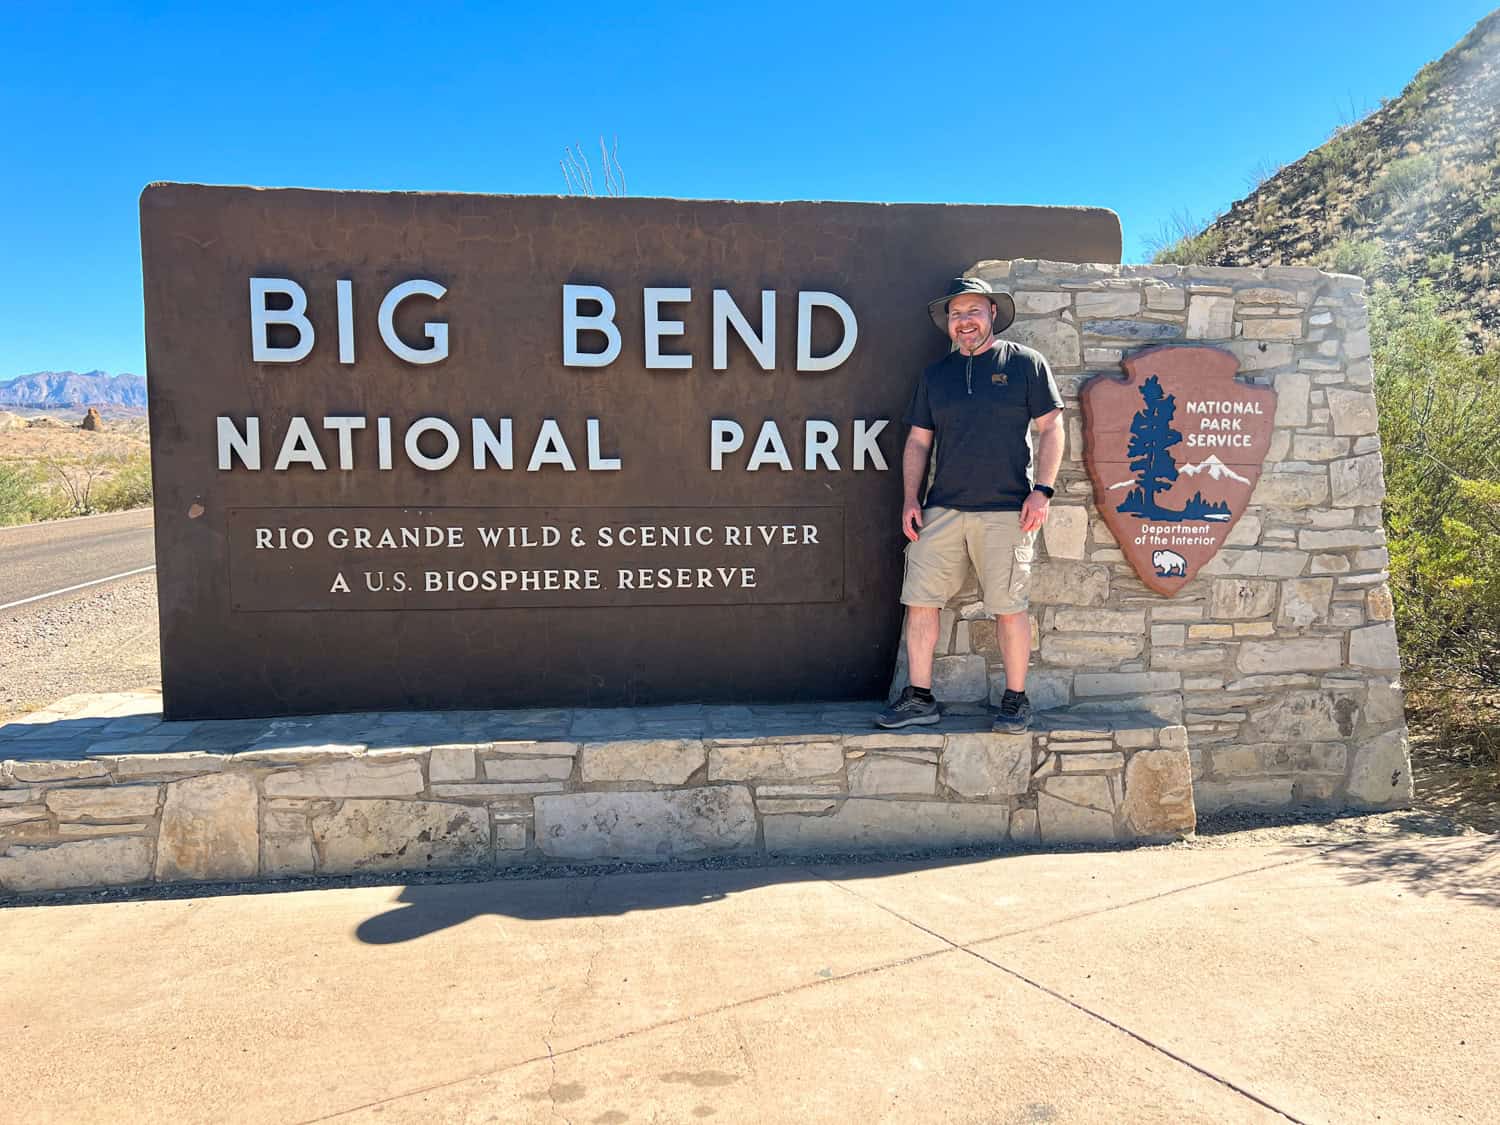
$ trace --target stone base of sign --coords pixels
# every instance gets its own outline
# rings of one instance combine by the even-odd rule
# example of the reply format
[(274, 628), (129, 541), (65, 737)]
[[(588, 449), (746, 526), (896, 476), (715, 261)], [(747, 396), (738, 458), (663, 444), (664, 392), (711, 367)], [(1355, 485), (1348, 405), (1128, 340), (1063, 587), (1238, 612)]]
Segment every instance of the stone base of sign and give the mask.
[[(1027, 685), (1034, 707), (1077, 715), (1130, 708), (1185, 727), (1190, 741), (1194, 798), (1200, 813), (1316, 804), (1331, 808), (1409, 807), (1412, 788), (1382, 508), (1384, 489), (1365, 296), (1360, 279), (1299, 267), (1237, 268), (986, 260), (967, 271), (1014, 295), (1018, 317), (1005, 336), (1043, 352), (1055, 374), (1066, 407), (1067, 446), (1031, 580), (1032, 650)], [(1120, 505), (1126, 494), (1106, 486), (1103, 501), (1087, 470), (1081, 395), (1097, 381), (1123, 379), (1134, 358), (1176, 344), (1233, 354), (1248, 397), (1275, 390), (1270, 442), (1258, 481), (1243, 480), (1242, 510), (1216, 555), (1194, 568), (1169, 598), (1147, 586), (1126, 555), (1099, 504)], [(972, 574), (941, 616), (933, 689), (944, 701), (998, 701), (1006, 681), (995, 629)], [(1209, 482), (1233, 455), (1191, 400), (1217, 397), (1222, 378), (1205, 373), (1202, 392), (1176, 403), (1184, 459)], [(896, 664), (891, 694), (907, 682), (904, 649)]]
[(1029, 734), (993, 734), (983, 708), (956, 706), (939, 726), (884, 733), (870, 725), (878, 705), (696, 706), (639, 709), (360, 714), (258, 721), (163, 722), (154, 695), (77, 697), (0, 728), (0, 892), (21, 893), (67, 888), (609, 861), (652, 863), (720, 856), (919, 852), (970, 846), (1096, 844), (1177, 838), (1194, 832), (1195, 812), (1186, 729), (1143, 715), (1051, 715)]

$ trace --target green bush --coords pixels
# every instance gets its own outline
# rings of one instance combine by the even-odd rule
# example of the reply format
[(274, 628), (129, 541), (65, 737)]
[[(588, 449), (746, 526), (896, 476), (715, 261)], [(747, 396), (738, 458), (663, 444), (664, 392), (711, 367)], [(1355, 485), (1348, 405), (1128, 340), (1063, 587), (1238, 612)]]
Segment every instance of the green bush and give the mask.
[(1430, 155), (1424, 153), (1414, 156), (1401, 158), (1391, 162), (1374, 185), (1374, 190), (1397, 200), (1406, 201), (1420, 194), (1436, 173), (1436, 163)]
[(91, 499), (93, 510), (103, 512), (118, 511), (149, 506), (152, 502), (152, 482), (149, 455), (139, 454), (126, 461), (113, 477), (95, 490)]
[(1361, 154), (1360, 139), (1353, 125), (1342, 125), (1335, 129), (1328, 140), (1305, 158), (1307, 170), (1320, 176), (1326, 188), (1340, 180), (1351, 170)]
[(1469, 351), (1462, 326), (1440, 314), (1448, 296), (1425, 281), (1376, 291), (1370, 303), (1371, 340), (1388, 492), (1385, 503), (1392, 590), (1408, 680), (1419, 686), (1492, 685), (1500, 681), (1500, 433), (1500, 355), (1476, 356)]
[(1350, 274), (1368, 279), (1373, 278), (1384, 265), (1385, 255), (1382, 247), (1377, 240), (1362, 240), (1350, 237), (1338, 239), (1321, 257), (1321, 263), (1337, 273)]
[(0, 527), (57, 518), (70, 514), (68, 502), (47, 481), (44, 475), (36, 467), (11, 464), (0, 464)]
[(1426, 263), (1426, 272), (1430, 277), (1437, 278), (1452, 271), (1455, 264), (1455, 255), (1450, 252), (1439, 252), (1428, 256)]
[(1163, 225), (1160, 235), (1154, 241), (1152, 264), (1211, 265), (1224, 246), (1224, 234), (1212, 225), (1216, 220), (1205, 222), (1194, 221), (1188, 213), (1175, 214), (1170, 222)]

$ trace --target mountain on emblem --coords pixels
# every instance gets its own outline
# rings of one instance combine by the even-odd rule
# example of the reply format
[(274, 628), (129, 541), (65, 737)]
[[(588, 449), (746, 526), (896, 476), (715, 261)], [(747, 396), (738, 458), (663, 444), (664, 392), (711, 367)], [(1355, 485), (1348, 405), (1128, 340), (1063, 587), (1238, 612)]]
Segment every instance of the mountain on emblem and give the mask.
[(1168, 346), (1147, 349), (1124, 360), (1125, 378), (1104, 374), (1091, 379), (1079, 393), (1085, 421), (1084, 459), (1094, 485), (1096, 507), (1128, 560), (1149, 589), (1170, 596), (1183, 588), (1218, 551), (1249, 502), (1270, 444), (1277, 396), (1271, 388), (1237, 381), (1238, 357), (1213, 346)]
[(1246, 484), (1251, 484), (1249, 479), (1240, 475), (1223, 463), (1216, 455), (1210, 454), (1205, 460), (1195, 465), (1182, 465), (1179, 470), (1182, 475), (1194, 476), (1201, 472), (1207, 471), (1211, 480), (1218, 480), (1222, 478), (1227, 478)]

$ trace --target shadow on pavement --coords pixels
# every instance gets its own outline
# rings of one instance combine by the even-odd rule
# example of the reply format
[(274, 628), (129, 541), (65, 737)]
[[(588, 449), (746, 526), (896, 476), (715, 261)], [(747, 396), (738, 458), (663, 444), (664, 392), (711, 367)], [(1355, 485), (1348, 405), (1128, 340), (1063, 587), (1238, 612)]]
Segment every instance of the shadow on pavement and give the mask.
[[(505, 879), (480, 883), (406, 885), (394, 908), (361, 923), (354, 932), (360, 941), (380, 946), (417, 939), (487, 914), (526, 920), (618, 916), (634, 912), (698, 905), (725, 899), (735, 894), (776, 885), (825, 881), (832, 857), (820, 858), (817, 866), (805, 864), (717, 869), (645, 870), (611, 871), (588, 878)], [(1026, 854), (990, 852), (974, 855), (947, 855), (903, 861), (865, 857), (836, 857), (839, 880), (892, 875)]]
[(1340, 868), (1343, 880), (1355, 886), (1376, 882), (1395, 883), (1405, 892), (1423, 896), (1439, 895), (1470, 905), (1500, 909), (1500, 835), (1475, 834), (1444, 839), (1398, 839), (1345, 846), (1330, 850), (1323, 860)]

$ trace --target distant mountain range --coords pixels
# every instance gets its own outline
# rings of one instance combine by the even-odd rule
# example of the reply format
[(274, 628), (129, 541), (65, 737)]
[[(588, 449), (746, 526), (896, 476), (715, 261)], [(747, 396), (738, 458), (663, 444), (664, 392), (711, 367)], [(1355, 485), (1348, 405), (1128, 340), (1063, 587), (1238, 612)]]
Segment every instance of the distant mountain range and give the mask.
[(37, 372), (0, 383), (0, 407), (15, 406), (36, 409), (103, 406), (144, 410), (147, 405), (146, 381), (143, 376), (126, 373), (111, 375), (102, 371), (66, 372)]

